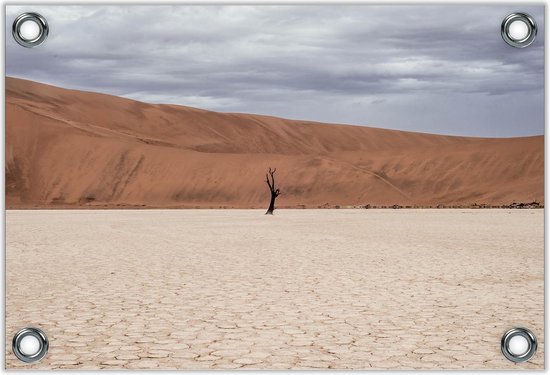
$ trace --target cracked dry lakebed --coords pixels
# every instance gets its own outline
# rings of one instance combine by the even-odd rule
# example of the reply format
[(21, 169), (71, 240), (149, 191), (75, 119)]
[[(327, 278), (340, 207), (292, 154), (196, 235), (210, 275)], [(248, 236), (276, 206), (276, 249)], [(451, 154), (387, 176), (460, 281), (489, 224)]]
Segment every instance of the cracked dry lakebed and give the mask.
[[(279, 210), (267, 217), (262, 210), (7, 210), (6, 291), (6, 367), (48, 369), (371, 369), (491, 369), (544, 368), (544, 210), (435, 210)], [(29, 325), (41, 328), (50, 338), (50, 352), (39, 362), (31, 365), (20, 362), (11, 351), (11, 339), (16, 331)], [(499, 350), (502, 333), (517, 325), (531, 329), (539, 340), (538, 352), (527, 363), (515, 364), (505, 359)]]

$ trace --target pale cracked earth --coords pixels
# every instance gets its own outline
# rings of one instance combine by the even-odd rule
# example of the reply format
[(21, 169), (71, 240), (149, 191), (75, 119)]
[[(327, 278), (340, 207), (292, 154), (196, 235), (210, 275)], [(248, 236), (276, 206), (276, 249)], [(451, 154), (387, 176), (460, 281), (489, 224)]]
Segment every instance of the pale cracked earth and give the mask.
[[(187, 210), (7, 211), (7, 244), (6, 367), (11, 368), (62, 368), (223, 369), (246, 368), (274, 369), (467, 368), (544, 368), (543, 290), (544, 286), (543, 210), (456, 210), (278, 210), (272, 218), (257, 210)], [(11, 350), (11, 337), (16, 331), (25, 326), (38, 326), (48, 334), (51, 346), (48, 354), (39, 364), (27, 365), (17, 361)], [(501, 334), (515, 325), (530, 328), (539, 339), (539, 350), (529, 362), (516, 365), (504, 359), (500, 352)]]

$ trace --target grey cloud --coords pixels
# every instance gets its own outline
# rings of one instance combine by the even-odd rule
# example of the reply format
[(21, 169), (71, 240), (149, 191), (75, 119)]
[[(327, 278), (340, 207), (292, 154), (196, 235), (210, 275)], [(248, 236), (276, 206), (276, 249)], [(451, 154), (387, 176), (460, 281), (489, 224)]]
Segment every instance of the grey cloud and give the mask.
[[(489, 136), (507, 136), (541, 134), (544, 130), (544, 7), (508, 5), (495, 6), (466, 5), (420, 6), (136, 6), (38, 6), (32, 8), (48, 18), (52, 30), (48, 42), (37, 49), (25, 50), (7, 37), (6, 74), (67, 87), (110, 93), (145, 101), (196, 106), (214, 110), (259, 113), (294, 118), (450, 134)], [(519, 8), (534, 16), (539, 26), (538, 38), (531, 47), (519, 50), (507, 46), (500, 37), (500, 23), (505, 15)], [(7, 36), (12, 21), (24, 8), (8, 5), (6, 26)]]

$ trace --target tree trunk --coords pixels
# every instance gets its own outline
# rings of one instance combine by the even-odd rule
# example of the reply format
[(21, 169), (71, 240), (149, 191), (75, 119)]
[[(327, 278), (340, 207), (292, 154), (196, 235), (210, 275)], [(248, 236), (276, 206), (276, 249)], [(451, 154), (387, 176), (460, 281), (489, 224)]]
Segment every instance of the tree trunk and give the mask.
[(271, 194), (271, 198), (269, 207), (266, 213), (267, 214), (273, 215), (273, 212), (275, 208), (274, 206), (275, 202), (276, 195), (275, 194)]
[(273, 215), (273, 213), (275, 209), (275, 200), (280, 194), (280, 190), (275, 188), (275, 184), (274, 175), (276, 171), (276, 168), (272, 170), (270, 166), (268, 173), (266, 175), (266, 182), (270, 190), (271, 194), (271, 198), (269, 207), (266, 213), (266, 215), (268, 214)]

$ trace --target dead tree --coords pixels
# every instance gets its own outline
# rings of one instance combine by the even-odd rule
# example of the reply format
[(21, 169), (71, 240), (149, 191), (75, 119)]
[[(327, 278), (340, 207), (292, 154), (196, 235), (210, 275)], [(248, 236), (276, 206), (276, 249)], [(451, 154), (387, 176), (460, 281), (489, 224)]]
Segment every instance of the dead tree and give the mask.
[(279, 189), (275, 189), (275, 186), (274, 175), (276, 171), (276, 168), (273, 169), (269, 168), (269, 172), (267, 173), (266, 174), (266, 182), (270, 190), (271, 195), (270, 204), (268, 210), (267, 209), (266, 215), (268, 214), (273, 215), (273, 211), (275, 210), (275, 199), (280, 195), (280, 191)]

